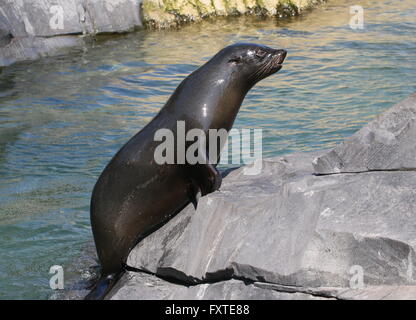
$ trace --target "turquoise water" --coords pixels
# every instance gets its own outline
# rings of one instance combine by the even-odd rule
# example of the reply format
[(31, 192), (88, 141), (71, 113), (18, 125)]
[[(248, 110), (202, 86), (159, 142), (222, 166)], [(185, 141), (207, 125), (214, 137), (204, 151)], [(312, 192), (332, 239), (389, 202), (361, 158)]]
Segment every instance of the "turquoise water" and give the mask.
[(85, 253), (85, 248), (90, 247), (92, 236), (89, 224), (89, 201), (92, 187), (103, 168), (120, 146), (148, 122), (165, 102), (181, 80), (224, 46), (236, 42), (254, 42), (289, 50), (284, 67), (279, 73), (256, 86), (248, 95), (236, 121), (235, 128), (263, 128), (263, 157), (298, 151), (306, 151), (332, 147), (384, 110), (416, 90), (416, 5), (413, 0), (393, 1), (359, 1), (365, 10), (365, 30), (349, 29), (349, 6), (356, 2), (334, 0), (302, 17), (287, 20), (240, 18), (214, 20), (186, 26), (179, 30), (159, 31), (143, 31), (99, 41), (93, 45), (64, 56), (16, 65), (5, 69), (0, 78), (0, 299), (46, 299), (53, 293), (49, 286), (49, 267), (62, 264), (68, 284), (80, 278), (80, 272), (90, 264), (91, 252)]

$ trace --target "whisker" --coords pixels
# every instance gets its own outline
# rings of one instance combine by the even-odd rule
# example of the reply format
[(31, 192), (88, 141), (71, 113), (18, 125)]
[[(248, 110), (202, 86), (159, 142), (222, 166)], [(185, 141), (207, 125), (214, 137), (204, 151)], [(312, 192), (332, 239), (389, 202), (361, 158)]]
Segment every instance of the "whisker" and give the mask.
[(270, 60), (255, 72), (252, 74), (251, 78), (254, 78), (254, 80), (258, 80), (266, 71), (270, 71), (270, 69), (274, 67), (273, 66), (274, 59), (272, 59)]
[(268, 64), (267, 62), (266, 64), (262, 66), (257, 70), (253, 73), (252, 77), (254, 77), (256, 79), (263, 73)]

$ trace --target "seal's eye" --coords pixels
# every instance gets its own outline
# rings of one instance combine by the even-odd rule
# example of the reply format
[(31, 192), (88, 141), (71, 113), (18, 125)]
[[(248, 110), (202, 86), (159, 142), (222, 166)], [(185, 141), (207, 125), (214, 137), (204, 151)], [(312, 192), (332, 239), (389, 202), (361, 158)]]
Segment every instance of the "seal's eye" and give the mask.
[(262, 58), (267, 54), (266, 52), (262, 50), (258, 50), (256, 53), (256, 55), (258, 58)]

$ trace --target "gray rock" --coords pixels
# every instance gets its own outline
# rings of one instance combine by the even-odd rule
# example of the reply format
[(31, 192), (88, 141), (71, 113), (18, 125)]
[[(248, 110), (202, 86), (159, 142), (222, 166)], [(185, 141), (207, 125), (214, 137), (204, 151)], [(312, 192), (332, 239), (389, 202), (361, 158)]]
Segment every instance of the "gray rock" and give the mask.
[(416, 300), (416, 286), (372, 286), (362, 289), (350, 289), (338, 292), (338, 298), (346, 300)]
[(175, 290), (186, 290), (187, 287), (174, 284), (160, 279), (154, 276), (148, 274), (135, 272), (126, 272), (107, 295), (105, 299), (118, 300), (164, 300), (169, 299), (172, 294)]
[(6, 47), (0, 47), (0, 66), (6, 66), (21, 61), (34, 60), (43, 57), (56, 55), (64, 50), (70, 48), (81, 47), (85, 44), (82, 38), (71, 36), (58, 36), (60, 37), (42, 38), (34, 37), (14, 38)]
[(4, 46), (5, 46), (11, 42), (12, 37), (10, 33), (6, 30), (2, 29), (0, 29), (0, 48)]
[[(116, 298), (151, 296), (164, 299), (304, 299), (313, 297), (325, 299), (416, 299), (416, 285), (414, 272), (416, 239), (416, 171), (410, 171), (416, 146), (414, 123), (416, 95), (389, 110), (336, 149), (355, 150), (355, 143), (367, 151), (350, 158), (352, 162), (363, 160), (366, 164), (359, 172), (324, 175), (316, 175), (314, 169), (319, 161), (312, 164), (312, 159), (325, 159), (332, 152), (300, 153), (263, 160), (261, 173), (247, 176), (246, 167), (233, 170), (224, 178), (221, 190), (201, 198), (196, 210), (190, 205), (165, 225), (142, 241), (133, 249), (128, 258), (127, 265), (164, 277), (188, 283), (190, 287), (175, 285), (159, 279), (161, 286), (150, 293), (136, 293), (136, 288), (143, 287), (143, 280), (135, 274), (114, 290)], [(389, 151), (400, 153), (401, 157), (386, 153), (383, 157), (390, 157), (387, 162), (377, 156), (382, 145), (396, 146)], [(386, 132), (395, 137), (390, 140)], [(367, 132), (367, 141), (363, 138)], [(244, 284), (243, 279), (251, 284)]]
[(299, 292), (281, 292), (274, 290), (265, 289), (251, 284), (244, 284), (244, 282), (235, 280), (229, 280), (211, 284), (203, 284), (190, 287), (186, 290), (182, 291), (180, 295), (174, 297), (175, 299), (194, 300), (194, 299), (201, 300), (314, 300), (327, 299), (322, 297), (312, 295)]
[(214, 300), (302, 300), (325, 299), (325, 298), (309, 294), (297, 292), (280, 292), (275, 289), (252, 284), (244, 284), (244, 282), (235, 280), (222, 281), (217, 283), (208, 284), (202, 284), (189, 287), (170, 283), (148, 274), (132, 272), (127, 272), (120, 280), (107, 296), (106, 299), (117, 300)]
[(3, 0), (0, 6), (0, 13), (2, 20), (6, 21), (11, 28), (12, 36), (19, 37), (29, 36), (44, 37), (89, 32), (89, 33), (110, 32), (123, 32), (128, 31), (137, 26), (141, 26), (141, 22), (139, 13), (141, 0), (74, 0), (70, 1), (66, 0)]
[(0, 13), (0, 48), (10, 43), (12, 37), (11, 32), (9, 28), (9, 26), (4, 19), (1, 18), (1, 11)]
[(91, 19), (90, 23), (90, 29), (95, 33), (103, 33), (124, 32), (131, 31), (136, 27), (143, 26), (140, 17), (140, 8), (141, 0), (105, 0), (107, 1), (98, 0), (92, 1), (90, 0), (85, 7), (85, 11)]
[[(206, 283), (188, 287), (181, 285), (171, 283), (148, 274), (137, 272), (127, 272), (120, 280), (107, 296), (106, 299), (111, 300), (332, 300), (336, 299), (345, 300), (412, 300), (416, 299), (416, 286), (370, 286), (360, 289), (355, 289), (335, 287), (299, 287), (278, 285), (269, 283), (260, 282), (256, 282), (249, 284), (236, 280), (227, 280), (214, 283)], [(67, 299), (72, 297), (68, 295)]]
[(322, 174), (354, 172), (362, 172), (374, 170), (416, 170), (416, 145), (415, 141), (416, 133), (416, 94), (412, 94), (409, 98), (389, 109), (331, 151), (315, 159), (313, 163), (315, 173)]
[(141, 26), (140, 9), (141, 0), (23, 0), (3, 0), (0, 4), (0, 66), (6, 66), (18, 61), (33, 60), (45, 56), (54, 55), (57, 49), (67, 48), (73, 46), (77, 46), (84, 41), (80, 38), (73, 35), (126, 32)]
[(195, 284), (204, 280), (217, 281), (234, 277), (288, 286), (307, 287), (349, 287), (358, 266), (363, 272), (365, 285), (401, 285), (414, 283), (412, 271), (416, 260), (414, 251), (416, 224), (416, 172), (374, 172), (320, 176), (314, 175), (311, 161), (318, 155), (305, 153), (264, 160), (262, 173), (255, 176), (244, 176), (244, 167), (232, 172), (225, 178), (220, 191), (201, 198), (196, 212), (190, 205), (167, 224), (137, 245), (128, 258), (128, 265)]
[(260, 283), (258, 282), (253, 284), (263, 289), (270, 290), (275, 290), (279, 292), (302, 293), (306, 295), (323, 298), (345, 300), (416, 300), (416, 286), (368, 286), (364, 288), (357, 289), (334, 287), (321, 287), (317, 288), (309, 287), (301, 287), (285, 286), (267, 283)]

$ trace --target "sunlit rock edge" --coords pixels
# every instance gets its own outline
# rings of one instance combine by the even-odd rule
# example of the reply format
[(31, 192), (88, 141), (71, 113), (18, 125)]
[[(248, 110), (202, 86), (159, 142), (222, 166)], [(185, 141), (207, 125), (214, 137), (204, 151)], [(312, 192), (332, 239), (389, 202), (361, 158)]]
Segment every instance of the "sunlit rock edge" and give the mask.
[(179, 25), (189, 21), (197, 21), (210, 16), (224, 16), (243, 15), (248, 14), (262, 16), (275, 16), (280, 18), (298, 15), (308, 9), (324, 1), (322, 0), (143, 0), (142, 11), (144, 24), (151, 28), (165, 28)]

